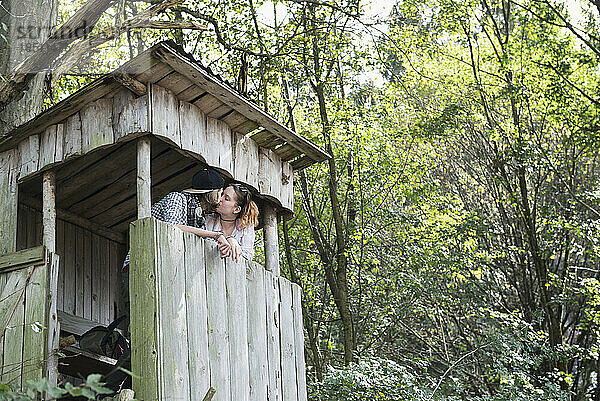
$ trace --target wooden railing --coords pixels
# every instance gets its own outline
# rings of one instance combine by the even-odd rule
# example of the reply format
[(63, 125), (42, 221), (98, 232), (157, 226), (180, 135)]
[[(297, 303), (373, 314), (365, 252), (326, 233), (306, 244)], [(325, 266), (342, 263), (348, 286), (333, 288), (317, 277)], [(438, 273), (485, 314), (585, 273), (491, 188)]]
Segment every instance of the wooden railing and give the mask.
[(58, 255), (53, 255), (42, 246), (0, 256), (0, 354), (2, 358), (0, 365), (0, 381), (20, 389), (26, 379), (37, 380), (47, 376), (48, 350), (56, 341), (56, 309), (48, 294), (57, 283), (50, 283), (51, 271), (58, 270)]
[(201, 400), (211, 387), (216, 390), (213, 400), (224, 401), (267, 400), (293, 401), (306, 399), (303, 328), (300, 301), (300, 288), (284, 278), (275, 276), (258, 264), (220, 259), (216, 245), (152, 218), (145, 218), (132, 223), (130, 231), (131, 264), (130, 271), (131, 324), (133, 388), (139, 400)]

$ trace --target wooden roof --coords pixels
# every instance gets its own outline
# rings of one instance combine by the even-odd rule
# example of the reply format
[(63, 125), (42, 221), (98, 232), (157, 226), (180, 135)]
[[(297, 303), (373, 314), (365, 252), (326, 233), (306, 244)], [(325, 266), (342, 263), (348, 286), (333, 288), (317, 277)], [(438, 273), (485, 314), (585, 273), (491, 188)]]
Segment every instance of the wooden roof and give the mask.
[(29, 121), (0, 138), (0, 152), (14, 147), (25, 137), (37, 133), (75, 113), (87, 104), (100, 98), (110, 96), (125, 86), (140, 94), (148, 83), (157, 84), (170, 90), (181, 100), (194, 104), (211, 117), (225, 121), (233, 131), (249, 135), (260, 146), (271, 149), (284, 161), (288, 162), (297, 170), (327, 159), (331, 156), (277, 121), (251, 101), (241, 95), (229, 85), (201, 65), (171, 42), (161, 42), (135, 57), (114, 71), (91, 83)]

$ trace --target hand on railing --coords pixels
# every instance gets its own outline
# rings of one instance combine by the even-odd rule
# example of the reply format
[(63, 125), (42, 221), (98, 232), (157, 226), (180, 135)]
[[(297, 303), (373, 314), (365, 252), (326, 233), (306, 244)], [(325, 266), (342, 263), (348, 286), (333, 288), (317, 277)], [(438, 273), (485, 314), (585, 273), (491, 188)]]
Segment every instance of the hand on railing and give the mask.
[(237, 263), (239, 258), (241, 254), (241, 247), (239, 243), (235, 238), (230, 236), (226, 238), (223, 234), (217, 238), (218, 246), (220, 253), (220, 257), (223, 259), (227, 257), (231, 256), (233, 260)]
[(231, 246), (231, 256), (233, 260), (237, 263), (239, 258), (241, 255), (242, 251), (241, 247), (239, 243), (234, 237), (230, 236), (226, 238), (228, 239), (227, 240)]
[(231, 245), (226, 238), (225, 235), (221, 234), (216, 239), (221, 258), (223, 259), (231, 255)]

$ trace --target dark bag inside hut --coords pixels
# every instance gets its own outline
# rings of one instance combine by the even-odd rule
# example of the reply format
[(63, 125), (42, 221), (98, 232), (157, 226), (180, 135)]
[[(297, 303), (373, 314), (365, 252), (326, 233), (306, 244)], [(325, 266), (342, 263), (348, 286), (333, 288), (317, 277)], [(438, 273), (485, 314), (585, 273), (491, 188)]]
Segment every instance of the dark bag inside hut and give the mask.
[(79, 340), (79, 347), (84, 350), (109, 357), (115, 359), (119, 359), (125, 352), (129, 350), (129, 343), (123, 335), (115, 329), (121, 321), (125, 319), (127, 315), (123, 315), (112, 322), (108, 327), (102, 326), (97, 326), (84, 333)]

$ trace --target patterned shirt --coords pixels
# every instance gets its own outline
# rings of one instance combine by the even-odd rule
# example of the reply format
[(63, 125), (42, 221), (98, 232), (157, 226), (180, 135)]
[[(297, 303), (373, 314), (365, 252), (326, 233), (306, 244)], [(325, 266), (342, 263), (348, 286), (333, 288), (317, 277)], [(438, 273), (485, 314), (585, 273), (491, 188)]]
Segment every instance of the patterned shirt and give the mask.
[[(241, 247), (242, 251), (241, 255), (247, 260), (252, 260), (255, 252), (254, 249), (255, 233), (254, 226), (250, 226), (242, 229), (239, 218), (235, 223), (235, 228), (231, 235), (234, 238), (238, 241)], [(218, 214), (208, 214), (206, 217), (206, 229), (215, 232), (223, 232)]]
[[(151, 216), (157, 219), (171, 224), (192, 226), (198, 228), (204, 228), (205, 224), (205, 220), (203, 211), (200, 205), (200, 199), (199, 195), (179, 192), (171, 192), (151, 207)], [(130, 253), (128, 252), (123, 265), (123, 269), (126, 269), (130, 261)]]

